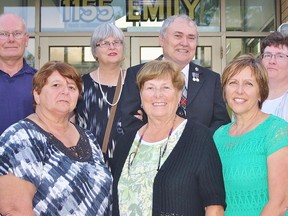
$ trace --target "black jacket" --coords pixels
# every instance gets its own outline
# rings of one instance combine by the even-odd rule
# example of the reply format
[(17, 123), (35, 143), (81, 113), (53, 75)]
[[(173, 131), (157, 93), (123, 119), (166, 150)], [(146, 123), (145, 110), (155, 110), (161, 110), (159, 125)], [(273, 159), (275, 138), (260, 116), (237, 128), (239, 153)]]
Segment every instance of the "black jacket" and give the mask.
[[(213, 134), (221, 125), (229, 123), (230, 119), (223, 98), (221, 86), (220, 75), (217, 73), (190, 62), (189, 69), (189, 73), (188, 92), (186, 110), (186, 118), (194, 120), (208, 127)], [(141, 104), (139, 90), (136, 83), (136, 78), (137, 74), (144, 64), (141, 64), (128, 68), (125, 80), (125, 82), (122, 94), (123, 94), (122, 106), (121, 107), (122, 125), (125, 131), (135, 128), (139, 128), (147, 122), (146, 116), (144, 116), (144, 122), (134, 117)], [(192, 76), (192, 72), (197, 72), (199, 75), (199, 82), (193, 81)], [(177, 114), (182, 116), (178, 109)]]

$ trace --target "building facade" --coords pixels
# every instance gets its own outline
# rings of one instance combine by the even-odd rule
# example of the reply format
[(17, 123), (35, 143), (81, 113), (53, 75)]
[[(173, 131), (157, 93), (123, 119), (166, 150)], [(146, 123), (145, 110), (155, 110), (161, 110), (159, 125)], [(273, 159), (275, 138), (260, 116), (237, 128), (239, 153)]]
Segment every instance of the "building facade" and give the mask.
[(288, 22), (288, 4), (287, 0), (281, 0), (281, 6), (280, 4), (281, 12), (281, 19), (282, 23), (287, 22)]
[(196, 21), (200, 36), (196, 55), (194, 61), (203, 66), (221, 73), (227, 63), (236, 56), (245, 53), (253, 53), (257, 55), (260, 51), (260, 40), (276, 29), (280, 24), (288, 21), (288, 0), (282, 0), (10, 0), (0, 2), (0, 13), (15, 13), (23, 17), (27, 24), (30, 39), (26, 54), (27, 61), (37, 69), (50, 60), (59, 60), (68, 62), (78, 68), (81, 73), (87, 73), (91, 71), (97, 66), (91, 54), (90, 47), (90, 37), (95, 27), (102, 22), (111, 22), (123, 29), (125, 36), (126, 51), (125, 68), (136, 64), (154, 59), (162, 53), (158, 41), (159, 28), (166, 17), (176, 14), (185, 13)]

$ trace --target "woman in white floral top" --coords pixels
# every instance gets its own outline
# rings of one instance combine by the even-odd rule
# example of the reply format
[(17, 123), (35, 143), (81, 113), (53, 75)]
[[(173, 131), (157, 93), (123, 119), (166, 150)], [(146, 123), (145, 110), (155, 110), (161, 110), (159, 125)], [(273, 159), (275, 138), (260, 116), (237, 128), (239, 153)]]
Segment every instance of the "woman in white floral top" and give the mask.
[(148, 118), (148, 123), (138, 130), (133, 130), (124, 134), (117, 143), (111, 169), (114, 176), (113, 187), (113, 215), (195, 215), (200, 216), (223, 215), (225, 204), (225, 195), (221, 164), (219, 156), (208, 128), (204, 126), (178, 116), (176, 112), (180, 101), (184, 82), (183, 74), (177, 66), (171, 62), (155, 60), (144, 65), (137, 78), (137, 83), (140, 90), (140, 95), (143, 108)]

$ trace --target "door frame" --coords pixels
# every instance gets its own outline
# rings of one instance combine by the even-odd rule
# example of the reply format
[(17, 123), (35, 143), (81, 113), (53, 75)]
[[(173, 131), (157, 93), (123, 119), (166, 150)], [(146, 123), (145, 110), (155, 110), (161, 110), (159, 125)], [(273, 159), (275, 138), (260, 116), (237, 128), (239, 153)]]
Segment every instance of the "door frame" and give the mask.
[[(50, 55), (49, 50), (50, 46), (58, 47), (73, 46), (83, 46), (90, 47), (90, 44), (91, 36), (84, 36), (78, 37), (80, 36), (64, 37), (58, 37), (54, 36), (50, 37), (44, 36), (46, 37), (39, 37), (39, 43), (42, 46), (38, 48), (39, 52), (39, 60), (40, 58), (39, 64), (39, 68), (43, 66), (44, 64), (50, 60), (49, 53)], [(130, 44), (129, 37), (125, 37), (125, 58), (124, 63), (125, 67), (126, 65), (130, 66), (130, 52), (127, 52), (127, 50), (130, 50)]]
[[(131, 66), (136, 65), (140, 63), (141, 51), (141, 47), (159, 47), (159, 41), (158, 37), (154, 34), (142, 36), (137, 35), (135, 36), (130, 33), (130, 34), (125, 35), (125, 53), (124, 68), (127, 68)], [(90, 36), (74, 36), (70, 37), (66, 36), (65, 37), (61, 36), (60, 37), (52, 36), (47, 36), (43, 37), (39, 37), (39, 43), (42, 46), (38, 48), (39, 52), (38, 51), (40, 61), (39, 62), (39, 68), (49, 61), (49, 46), (57, 46), (61, 47), (70, 46), (85, 46), (90, 47)], [(212, 70), (220, 73), (222, 72), (221, 61), (222, 63), (221, 48), (221, 37), (212, 37), (201, 36), (199, 39), (198, 46), (205, 46), (212, 47)]]
[[(202, 36), (204, 37), (199, 37), (198, 46), (205, 46), (212, 47), (212, 54), (211, 52), (212, 60), (212, 70), (216, 72), (221, 73), (222, 72), (221, 61), (222, 61), (221, 57), (221, 37), (214, 37), (208, 36), (210, 37), (206, 37)], [(133, 55), (131, 55), (131, 65), (136, 65), (140, 63), (141, 55), (141, 47), (160, 47), (159, 42), (158, 36), (149, 37), (145, 36), (146, 37), (131, 37), (131, 50), (133, 50)]]

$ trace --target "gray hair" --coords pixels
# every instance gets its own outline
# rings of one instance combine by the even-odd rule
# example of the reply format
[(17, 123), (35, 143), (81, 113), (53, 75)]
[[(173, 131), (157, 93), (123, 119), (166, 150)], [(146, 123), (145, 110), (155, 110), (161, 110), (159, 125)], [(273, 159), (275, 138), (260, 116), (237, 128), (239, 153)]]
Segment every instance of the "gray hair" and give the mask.
[(190, 17), (185, 14), (181, 14), (177, 15), (174, 15), (169, 17), (165, 19), (160, 29), (160, 34), (164, 39), (166, 35), (166, 32), (168, 28), (175, 20), (179, 18), (184, 20), (188, 23), (190, 23), (196, 27), (197, 33), (197, 38), (198, 36), (198, 30), (197, 25)]
[(109, 37), (114, 37), (122, 41), (123, 43), (123, 47), (125, 50), (124, 38), (124, 34), (122, 30), (113, 24), (109, 23), (102, 23), (95, 28), (90, 42), (91, 50), (93, 57), (97, 60), (95, 55), (96, 49), (96, 44), (104, 40)]

